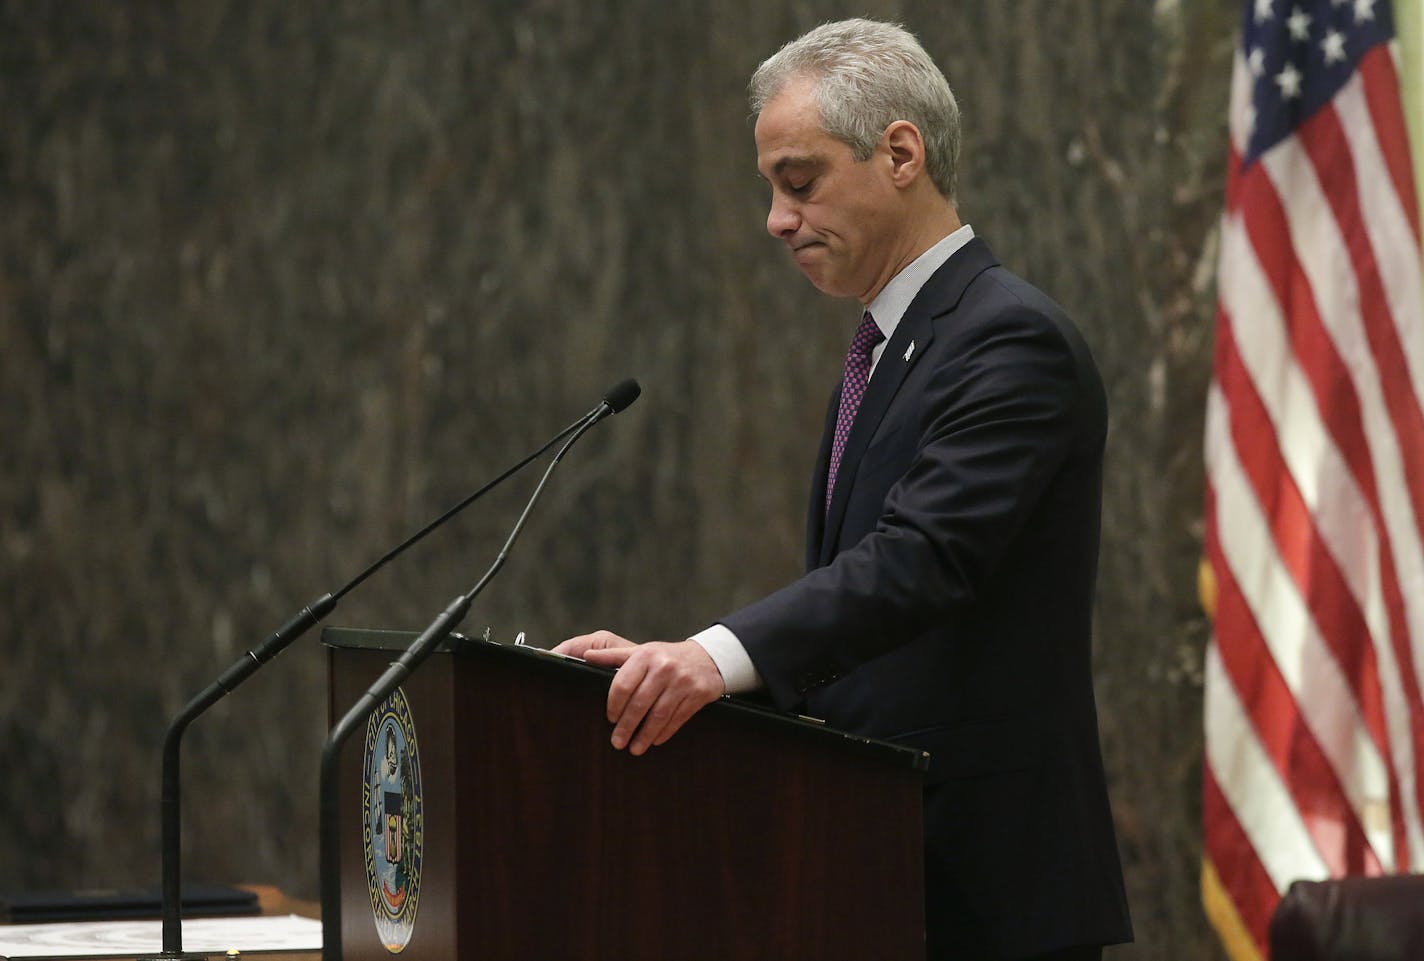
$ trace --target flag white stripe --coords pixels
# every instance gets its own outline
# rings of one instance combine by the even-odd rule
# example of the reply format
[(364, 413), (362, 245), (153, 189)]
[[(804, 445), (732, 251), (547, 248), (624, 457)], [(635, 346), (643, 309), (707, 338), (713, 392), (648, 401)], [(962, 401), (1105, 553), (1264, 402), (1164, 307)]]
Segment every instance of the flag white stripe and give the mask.
[(1234, 60), (1228, 107), (1228, 128), (1231, 147), (1239, 154), (1244, 153), (1251, 129), (1251, 117), (1253, 109), (1251, 97), (1251, 79), (1246, 60), (1242, 55), (1241, 47), (1237, 45)]
[[(1376, 491), (1389, 540), (1411, 639), (1424, 638), (1424, 553), (1412, 504), (1408, 496), (1405, 466), (1384, 398), (1377, 367), (1362, 325), (1358, 288), (1348, 252), (1308, 156), (1294, 138), (1288, 138), (1261, 157), (1283, 205), (1293, 245), (1311, 289), (1322, 321), (1346, 365), (1360, 401), (1365, 436), (1375, 471)], [(1409, 725), (1408, 715), (1393, 713), (1390, 724)], [(1411, 851), (1417, 857), (1424, 851)]]
[(1291, 797), (1268, 756), (1263, 751), (1213, 644), (1207, 651), (1205, 677), (1205, 721), (1207, 762), (1221, 791), (1267, 874), (1282, 894), (1295, 879), (1319, 879), (1328, 876), (1328, 869), (1315, 847)]
[(1293, 579), (1277, 553), (1273, 536), (1238, 459), (1231, 439), (1228, 408), (1219, 387), (1213, 387), (1208, 396), (1207, 419), (1208, 466), (1215, 493), (1218, 538), (1225, 561), (1253, 616), (1276, 665), (1296, 701), (1296, 707), (1334, 772), (1380, 863), (1387, 870), (1394, 866), (1393, 841), (1388, 817), (1381, 818), (1377, 812), (1388, 811), (1389, 773), (1363, 720), (1354, 693), (1324, 641)]
[(1337, 96), (1335, 109), (1345, 133), (1356, 173), (1363, 222), (1370, 240), (1373, 260), (1377, 265), (1414, 390), (1415, 403), (1424, 408), (1424, 338), (1420, 320), (1424, 318), (1424, 286), (1421, 281), (1421, 253), (1418, 240), (1398, 196), (1368, 111), (1363, 78), (1357, 73)]
[(1284, 319), (1238, 214), (1228, 214), (1223, 223), (1220, 295), (1227, 315), (1244, 320), (1232, 324), (1232, 333), (1242, 361), (1277, 431), (1280, 452), (1316, 524), (1316, 529), (1338, 565), (1370, 632), (1386, 706), (1385, 720), (1390, 750), (1405, 801), (1403, 805), (1411, 852), (1424, 847), (1424, 832), (1413, 797), (1416, 772), (1407, 701), (1400, 679), (1379, 565), (1380, 543), (1366, 500), (1318, 415), (1318, 406), (1284, 336)]
[[(1397, 194), (1369, 114), (1361, 76), (1356, 74), (1337, 97), (1336, 106), (1355, 167), (1362, 217), (1389, 306), (1391, 317), (1411, 381), (1413, 403), (1424, 409), (1424, 293), (1424, 274), (1419, 244)], [(1417, 598), (1424, 593), (1424, 545), (1418, 541), (1418, 527), (1399, 532), (1387, 523), (1392, 540), (1402, 537), (1401, 548), (1410, 552), (1416, 564), (1406, 565), (1400, 575), (1402, 593), (1407, 598)], [(1416, 684), (1424, 691), (1424, 655), (1424, 651), (1416, 651), (1413, 665)], [(1411, 623), (1411, 637), (1424, 639), (1420, 623)], [(1399, 486), (1406, 482), (1402, 473), (1397, 479), (1381, 478), (1381, 485), (1389, 483)], [(1410, 519), (1419, 519), (1411, 512)]]
[(1375, 640), (1389, 640), (1390, 623), (1380, 580), (1379, 547), (1368, 505), (1322, 421), (1309, 382), (1294, 359), (1284, 332), (1284, 319), (1238, 215), (1228, 215), (1223, 222), (1220, 298), (1228, 316), (1242, 319), (1231, 327), (1239, 355), (1276, 430), (1279, 450), (1324, 542), (1335, 560)]

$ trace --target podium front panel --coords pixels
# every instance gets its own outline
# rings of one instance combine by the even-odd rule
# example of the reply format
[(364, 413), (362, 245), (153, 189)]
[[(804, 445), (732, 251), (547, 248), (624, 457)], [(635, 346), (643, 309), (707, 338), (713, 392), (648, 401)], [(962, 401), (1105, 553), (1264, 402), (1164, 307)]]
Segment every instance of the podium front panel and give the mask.
[[(423, 846), (418, 910), (401, 959), (615, 959), (922, 958), (924, 929), (921, 806), (922, 755), (726, 701), (705, 708), (668, 742), (637, 758), (611, 748), (604, 708), (611, 672), (530, 650), (469, 640), (434, 656), (402, 686), (419, 740), (423, 786)], [(342, 808), (343, 954), (353, 961), (393, 958), (377, 934), (366, 869), (360, 737), (354, 737), (342, 763), (351, 798)], [(344, 710), (385, 668), (393, 655), (371, 645), (401, 648), (410, 635), (330, 630), (333, 710)]]

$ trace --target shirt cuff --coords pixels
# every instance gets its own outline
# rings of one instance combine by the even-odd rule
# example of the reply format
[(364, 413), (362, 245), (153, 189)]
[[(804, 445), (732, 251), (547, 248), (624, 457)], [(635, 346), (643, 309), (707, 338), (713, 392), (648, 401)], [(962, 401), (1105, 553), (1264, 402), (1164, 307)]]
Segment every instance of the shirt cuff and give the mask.
[(746, 650), (734, 633), (720, 622), (694, 635), (690, 639), (703, 647), (722, 675), (726, 693), (732, 694), (745, 693), (762, 688), (762, 680)]

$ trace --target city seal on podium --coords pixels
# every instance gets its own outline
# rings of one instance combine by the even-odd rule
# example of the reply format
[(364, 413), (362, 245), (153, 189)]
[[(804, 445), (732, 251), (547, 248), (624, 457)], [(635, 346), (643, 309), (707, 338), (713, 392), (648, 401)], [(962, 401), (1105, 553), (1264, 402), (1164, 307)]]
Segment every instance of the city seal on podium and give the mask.
[(418, 905), (423, 849), (423, 805), (419, 751), (410, 708), (402, 690), (397, 688), (369, 719), (365, 737), (363, 799), (365, 868), (371, 907), (379, 938), (390, 954), (401, 953), (411, 940)]

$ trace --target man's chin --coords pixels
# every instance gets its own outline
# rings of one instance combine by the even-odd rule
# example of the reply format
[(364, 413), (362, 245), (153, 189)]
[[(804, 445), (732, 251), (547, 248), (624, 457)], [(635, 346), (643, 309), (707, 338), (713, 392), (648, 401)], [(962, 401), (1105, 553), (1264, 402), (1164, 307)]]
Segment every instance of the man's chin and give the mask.
[(845, 290), (836, 282), (836, 278), (823, 271), (801, 267), (801, 272), (818, 291), (833, 297), (844, 297), (853, 295)]
[(824, 265), (809, 259), (804, 259), (798, 255), (793, 255), (795, 264), (798, 269), (814, 287), (823, 292), (832, 293), (828, 286), (832, 281), (824, 269)]

